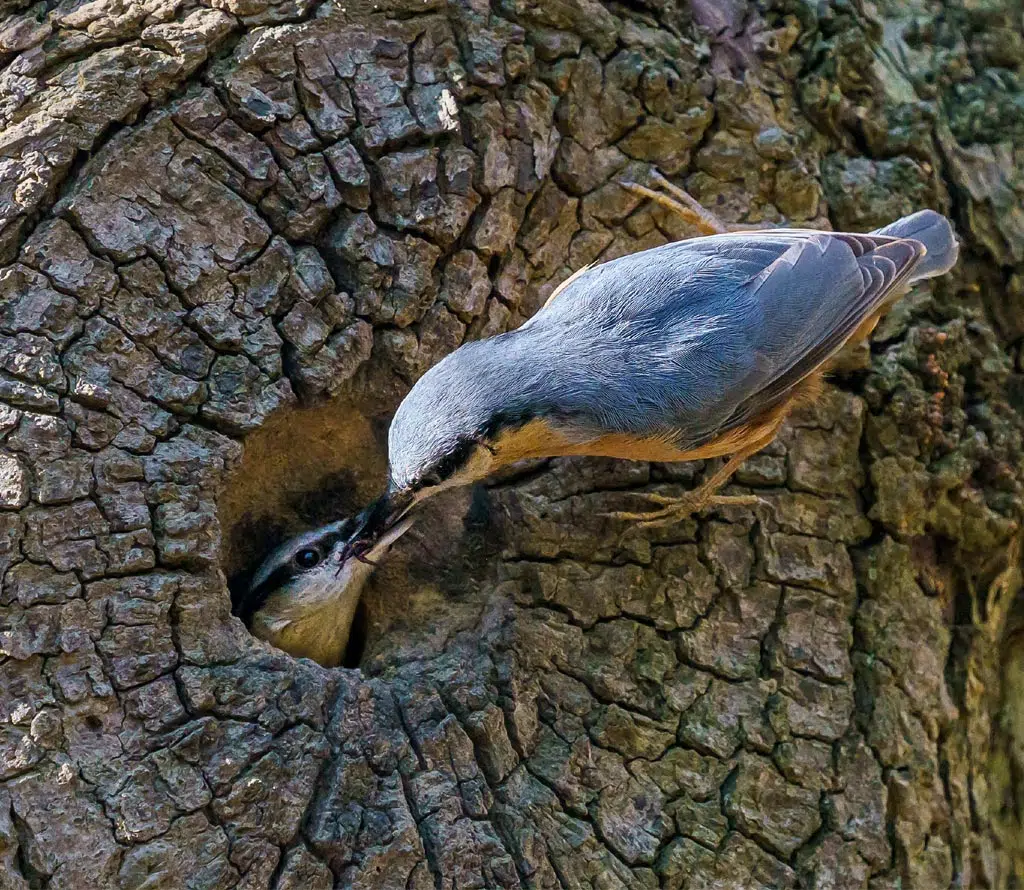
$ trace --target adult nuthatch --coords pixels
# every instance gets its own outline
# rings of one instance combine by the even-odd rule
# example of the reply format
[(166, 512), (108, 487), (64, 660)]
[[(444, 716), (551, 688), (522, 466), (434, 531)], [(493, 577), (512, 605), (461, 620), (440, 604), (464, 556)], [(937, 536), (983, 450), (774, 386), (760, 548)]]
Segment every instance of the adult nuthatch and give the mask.
[(389, 430), (389, 483), (386, 493), (362, 514), (348, 549), (356, 554), (371, 546), (421, 500), (443, 490), (480, 480), (504, 465), (527, 458), (586, 455), (653, 461), (680, 461), (729, 456), (728, 462), (703, 485), (679, 499), (648, 495), (662, 509), (614, 515), (659, 525), (716, 503), (750, 503), (754, 498), (725, 498), (715, 495), (743, 460), (770, 442), (796, 401), (814, 396), (829, 362), (846, 343), (866, 337), (890, 305), (914, 282), (943, 274), (955, 264), (959, 248), (949, 221), (927, 209), (866, 235), (797, 229), (728, 232), (688, 195), (658, 178), (680, 200), (630, 184), (629, 188), (671, 206), (716, 235), (668, 244), (578, 271), (557, 288), (540, 311), (517, 330), (461, 346), (423, 375), (400, 405)]
[(297, 657), (308, 657), (327, 667), (337, 667), (343, 660), (360, 595), (377, 559), (409, 528), (411, 521), (396, 523), (377, 539), (367, 553), (358, 555), (346, 550), (345, 544), (356, 529), (355, 519), (346, 519), (293, 537), (274, 550), (263, 562), (253, 577), (246, 592), (235, 602), (233, 610), (256, 636)]

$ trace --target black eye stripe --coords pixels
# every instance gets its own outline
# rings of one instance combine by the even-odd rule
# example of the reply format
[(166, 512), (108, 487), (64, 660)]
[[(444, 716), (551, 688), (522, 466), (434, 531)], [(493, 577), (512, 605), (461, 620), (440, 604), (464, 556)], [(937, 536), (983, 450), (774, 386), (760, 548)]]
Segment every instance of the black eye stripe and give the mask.
[(476, 439), (466, 438), (459, 441), (457, 445), (443, 458), (431, 467), (417, 482), (413, 487), (414, 490), (441, 484), (453, 476), (468, 463), (477, 444)]
[(269, 575), (265, 582), (255, 589), (243, 595), (233, 609), (233, 613), (242, 620), (247, 627), (251, 625), (253, 616), (258, 612), (272, 593), (285, 584), (296, 574), (289, 563), (278, 567)]
[(413, 486), (413, 491), (440, 484), (452, 477), (467, 464), (477, 446), (483, 447), (494, 453), (494, 448), (489, 444), (503, 432), (521, 428), (537, 417), (537, 413), (532, 411), (497, 413), (485, 424), (480, 427), (473, 436), (463, 438), (440, 460), (426, 471)]
[[(487, 423), (480, 428), (478, 434), (481, 439), (486, 440), (497, 438), (504, 431), (517, 429), (526, 425), (538, 416), (536, 410), (524, 410), (520, 411), (500, 412), (492, 416)], [(557, 412), (549, 412), (550, 416), (557, 416)]]

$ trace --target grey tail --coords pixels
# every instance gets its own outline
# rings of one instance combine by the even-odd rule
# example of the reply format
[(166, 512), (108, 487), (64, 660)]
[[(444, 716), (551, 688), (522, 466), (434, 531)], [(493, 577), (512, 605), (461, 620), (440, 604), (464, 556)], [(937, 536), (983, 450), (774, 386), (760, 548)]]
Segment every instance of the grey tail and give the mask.
[(959, 251), (959, 246), (951, 224), (947, 218), (933, 210), (923, 210), (900, 219), (871, 233), (876, 234), (916, 240), (924, 244), (927, 252), (910, 276), (909, 281), (913, 282), (942, 275), (950, 270), (956, 263)]

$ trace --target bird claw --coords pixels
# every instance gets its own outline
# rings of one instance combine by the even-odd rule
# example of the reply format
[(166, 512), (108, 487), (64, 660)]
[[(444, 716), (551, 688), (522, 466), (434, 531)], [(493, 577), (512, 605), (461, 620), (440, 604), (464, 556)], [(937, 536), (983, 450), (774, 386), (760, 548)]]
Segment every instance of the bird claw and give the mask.
[(732, 506), (755, 506), (765, 502), (757, 495), (713, 495), (701, 497), (684, 496), (673, 498), (653, 493), (643, 493), (644, 497), (655, 503), (663, 505), (660, 509), (643, 512), (619, 511), (600, 514), (606, 517), (621, 520), (636, 521), (641, 528), (654, 528), (665, 527), (711, 507)]
[(679, 215), (705, 235), (723, 234), (729, 231), (730, 227), (685, 191), (668, 180), (655, 168), (651, 168), (650, 181), (659, 188), (654, 189), (629, 180), (620, 181), (619, 185), (626, 190), (646, 199), (652, 200)]

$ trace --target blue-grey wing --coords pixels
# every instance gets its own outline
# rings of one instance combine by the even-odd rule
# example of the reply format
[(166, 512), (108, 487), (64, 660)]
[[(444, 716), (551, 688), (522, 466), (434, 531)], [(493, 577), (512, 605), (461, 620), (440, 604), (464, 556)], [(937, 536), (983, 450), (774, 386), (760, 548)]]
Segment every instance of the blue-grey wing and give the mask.
[(569, 397), (560, 409), (584, 415), (600, 406), (593, 422), (600, 429), (671, 436), (683, 447), (696, 447), (747, 421), (782, 400), (835, 353), (868, 317), (881, 308), (895, 289), (905, 282), (925, 251), (918, 242), (879, 235), (859, 235), (808, 230), (773, 230), (716, 236), (671, 244), (600, 265), (573, 279), (529, 324), (580, 346), (569, 362), (576, 379), (565, 387)]
[(743, 424), (777, 405), (811, 374), (831, 359), (866, 320), (876, 314), (908, 280), (926, 253), (920, 242), (872, 235), (839, 234), (814, 235), (797, 242), (744, 287), (760, 305), (764, 320), (751, 341), (764, 372), (763, 378), (753, 381), (754, 390), (738, 404), (726, 423), (728, 428)]

